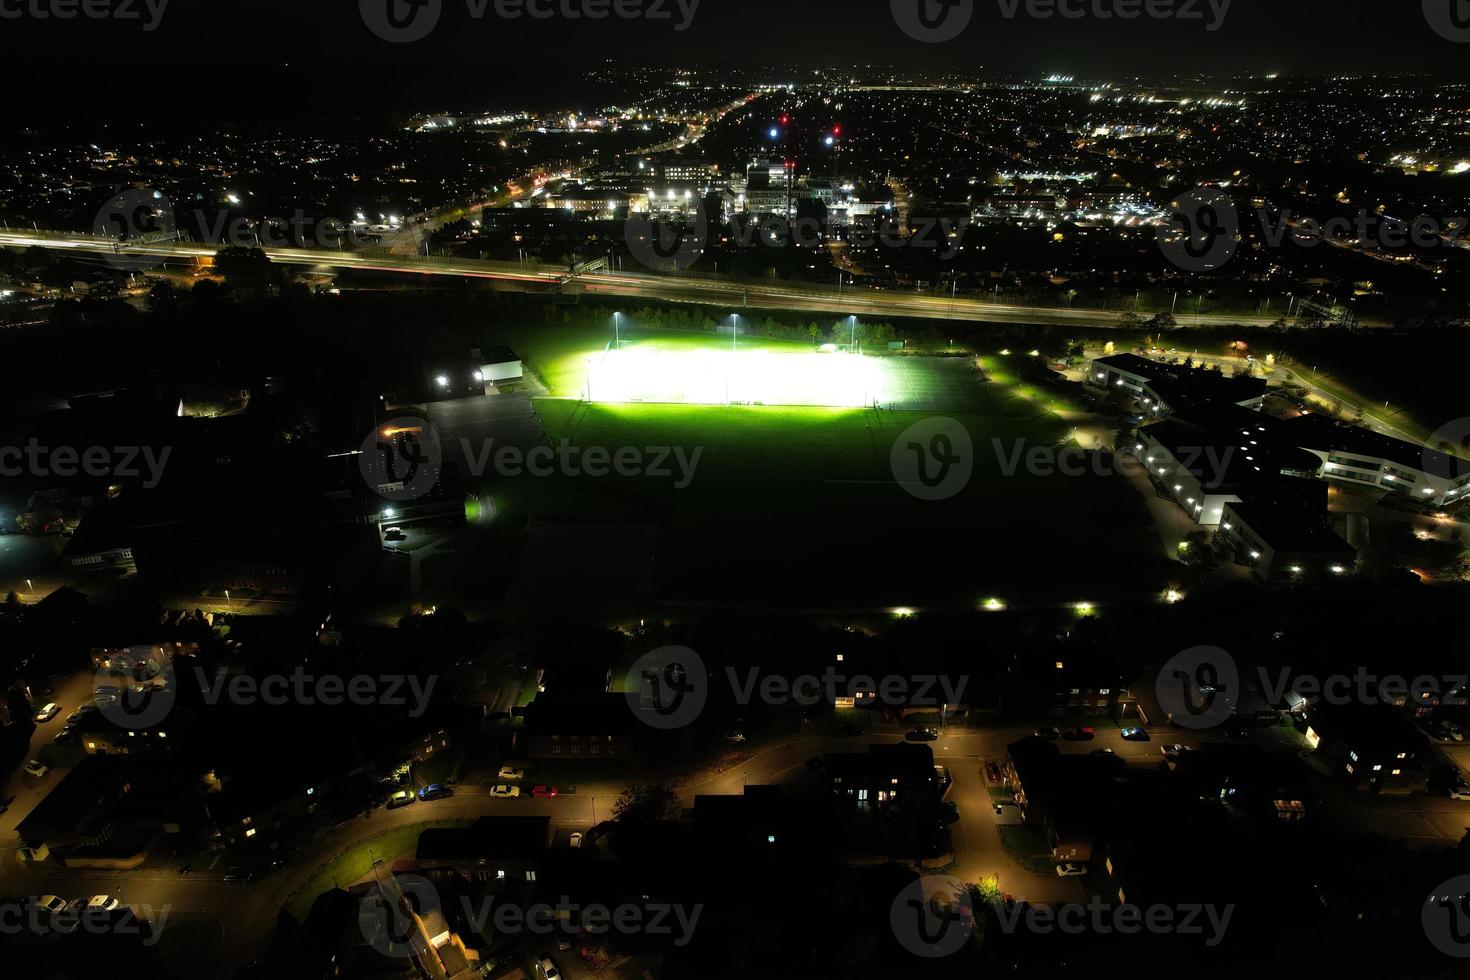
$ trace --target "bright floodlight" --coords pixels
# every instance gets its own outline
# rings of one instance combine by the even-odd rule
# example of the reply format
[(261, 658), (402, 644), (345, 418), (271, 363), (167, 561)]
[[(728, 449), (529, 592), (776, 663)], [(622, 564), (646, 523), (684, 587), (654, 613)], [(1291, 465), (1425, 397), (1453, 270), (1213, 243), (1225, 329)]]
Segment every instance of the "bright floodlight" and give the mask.
[(654, 403), (781, 405), (861, 408), (886, 399), (883, 368), (876, 359), (837, 353), (779, 353), (757, 350), (726, 351), (722, 350), (669, 351), (646, 346), (607, 351), (587, 359), (587, 374), (582, 395), (589, 401), (607, 403), (649, 402)]

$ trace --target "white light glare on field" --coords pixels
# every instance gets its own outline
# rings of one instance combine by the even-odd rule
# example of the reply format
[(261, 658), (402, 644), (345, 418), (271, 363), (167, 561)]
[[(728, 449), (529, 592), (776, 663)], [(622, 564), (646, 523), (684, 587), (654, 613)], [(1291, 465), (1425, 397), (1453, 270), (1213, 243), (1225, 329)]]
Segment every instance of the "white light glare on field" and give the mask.
[(588, 358), (583, 394), (588, 401), (607, 403), (647, 402), (718, 405), (735, 404), (840, 407), (860, 408), (886, 400), (884, 365), (876, 359), (848, 353), (773, 353), (768, 351), (660, 350), (650, 346), (606, 351)]

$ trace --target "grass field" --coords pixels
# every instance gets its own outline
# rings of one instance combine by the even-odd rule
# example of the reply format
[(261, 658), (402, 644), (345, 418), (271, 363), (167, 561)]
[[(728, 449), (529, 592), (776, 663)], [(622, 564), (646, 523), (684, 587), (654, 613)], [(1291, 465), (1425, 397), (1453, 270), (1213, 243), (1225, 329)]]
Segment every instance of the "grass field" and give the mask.
[[(1048, 408), (1043, 395), (983, 378), (971, 358), (894, 358), (922, 411), (788, 407), (648, 404), (588, 404), (574, 397), (537, 398), (536, 409), (551, 444), (638, 452), (645, 462), (664, 452), (666, 466), (677, 467), (677, 448), (691, 467), (684, 487), (678, 475), (557, 475), (501, 480), (496, 493), (508, 526), (563, 522), (542, 544), (535, 561), (521, 561), (522, 595), (578, 609), (591, 594), (623, 587), (662, 606), (764, 606), (807, 609), (974, 608), (990, 596), (1012, 603), (1134, 600), (1158, 589), (1155, 533), (1135, 489), (1114, 475), (1037, 475), (1006, 465), (1016, 451), (1065, 445), (1071, 427)], [(972, 443), (973, 472), (963, 489), (944, 500), (920, 500), (897, 481), (892, 460), (895, 444), (909, 427), (938, 416), (959, 421)], [(511, 342), (557, 395), (580, 388), (577, 366), (606, 340), (588, 331), (557, 328)], [(657, 333), (659, 349), (708, 349), (717, 337)], [(788, 350), (810, 351), (810, 344), (777, 344)]]

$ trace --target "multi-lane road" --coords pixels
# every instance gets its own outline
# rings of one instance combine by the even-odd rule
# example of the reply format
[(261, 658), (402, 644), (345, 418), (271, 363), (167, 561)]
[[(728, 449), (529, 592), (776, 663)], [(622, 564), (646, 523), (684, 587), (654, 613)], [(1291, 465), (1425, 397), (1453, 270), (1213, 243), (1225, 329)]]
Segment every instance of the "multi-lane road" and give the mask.
[[(576, 277), (579, 287), (592, 294), (718, 305), (735, 310), (746, 308), (800, 310), (872, 317), (911, 317), (978, 322), (1102, 326), (1122, 326), (1133, 321), (1129, 311), (1016, 305), (902, 289), (839, 288), (778, 282), (769, 283), (620, 271), (600, 271)], [(344, 269), (405, 275), (486, 279), (524, 288), (554, 288), (569, 278), (563, 268), (532, 264), (291, 248), (265, 248), (267, 254), (275, 263), (315, 267), (323, 270)], [(52, 232), (0, 231), (0, 246), (33, 247), (114, 257), (120, 264), (134, 266), (154, 261), (210, 259), (218, 250), (218, 246), (187, 242), (160, 242), (122, 245), (102, 237)], [(1268, 326), (1277, 319), (1271, 315), (1215, 314), (1178, 314), (1175, 319), (1180, 326)]]

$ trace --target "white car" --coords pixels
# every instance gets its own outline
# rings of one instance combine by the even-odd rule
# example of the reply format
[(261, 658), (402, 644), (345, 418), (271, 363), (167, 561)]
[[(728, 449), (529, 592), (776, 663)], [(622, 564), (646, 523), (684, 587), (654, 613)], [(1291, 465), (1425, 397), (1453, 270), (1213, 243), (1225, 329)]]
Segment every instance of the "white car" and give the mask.
[(37, 907), (51, 914), (59, 914), (68, 908), (68, 903), (64, 900), (54, 895), (42, 895), (37, 900)]
[(526, 775), (526, 770), (507, 765), (500, 768), (498, 774), (498, 779), (509, 781), (516, 781), (524, 779)]
[(502, 784), (491, 787), (490, 796), (497, 798), (516, 798), (521, 795), (521, 791), (519, 787)]
[(1068, 862), (1056, 865), (1056, 874), (1062, 878), (1084, 876), (1088, 874), (1088, 870), (1086, 866), (1082, 864), (1073, 862)]
[(56, 717), (60, 710), (59, 706), (54, 703), (48, 703), (37, 711), (34, 717), (34, 721), (38, 724), (46, 723)]
[(1450, 788), (1448, 794), (1452, 799), (1459, 800), (1470, 800), (1470, 786), (1464, 785), (1459, 785)]
[(113, 897), (105, 895), (98, 895), (76, 900), (69, 906), (69, 910), (75, 913), (86, 913), (109, 912), (115, 910), (120, 907), (120, 901)]
[(49, 766), (37, 760), (28, 760), (24, 766), (24, 772), (28, 775), (38, 778), (44, 777), (50, 771)]
[(559, 969), (550, 957), (543, 956), (536, 961), (536, 969), (537, 975), (545, 980), (558, 980), (561, 976)]

